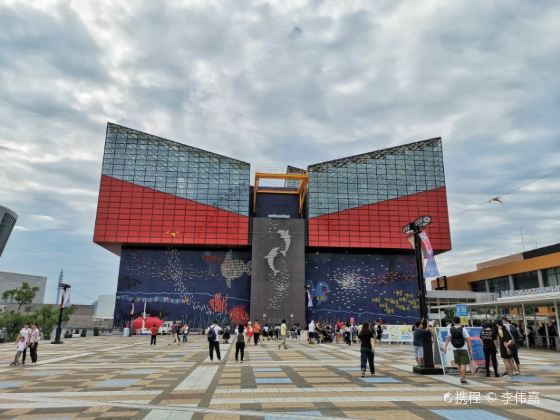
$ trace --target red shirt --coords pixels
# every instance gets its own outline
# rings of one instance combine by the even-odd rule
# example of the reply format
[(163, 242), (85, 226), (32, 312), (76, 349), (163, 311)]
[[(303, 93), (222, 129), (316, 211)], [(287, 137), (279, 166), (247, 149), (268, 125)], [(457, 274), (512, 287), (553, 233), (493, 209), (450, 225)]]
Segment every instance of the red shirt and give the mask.
[(159, 329), (157, 328), (159, 327), (154, 326), (150, 328), (151, 334), (152, 335), (157, 335)]

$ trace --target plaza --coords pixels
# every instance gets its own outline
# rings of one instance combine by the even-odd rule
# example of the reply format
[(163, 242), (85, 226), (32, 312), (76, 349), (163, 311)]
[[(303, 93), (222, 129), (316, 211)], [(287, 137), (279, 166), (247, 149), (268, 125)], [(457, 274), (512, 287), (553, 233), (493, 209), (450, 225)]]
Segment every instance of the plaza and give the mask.
[(420, 419), (435, 418), (462, 419), (555, 419), (560, 411), (560, 361), (555, 353), (533, 350), (523, 350), (520, 355), (523, 375), (508, 380), (486, 376), (482, 373), (468, 376), (472, 384), (461, 386), (456, 375), (416, 375), (411, 372), (414, 359), (411, 346), (402, 345), (379, 345), (375, 351), (376, 375), (360, 378), (358, 345), (310, 345), (303, 341), (291, 341), (287, 350), (279, 350), (275, 341), (266, 341), (246, 348), (245, 363), (235, 363), (233, 345), (221, 345), (223, 362), (219, 363), (208, 359), (208, 344), (205, 336), (190, 336), (187, 344), (168, 344), (169, 336), (159, 336), (157, 346), (149, 346), (149, 337), (104, 336), (67, 339), (61, 346), (42, 341), (39, 346), (38, 366), (8, 367), (14, 355), (13, 343), (0, 344), (0, 418), (13, 419), (127, 418), (134, 419), (298, 419), (379, 418)]

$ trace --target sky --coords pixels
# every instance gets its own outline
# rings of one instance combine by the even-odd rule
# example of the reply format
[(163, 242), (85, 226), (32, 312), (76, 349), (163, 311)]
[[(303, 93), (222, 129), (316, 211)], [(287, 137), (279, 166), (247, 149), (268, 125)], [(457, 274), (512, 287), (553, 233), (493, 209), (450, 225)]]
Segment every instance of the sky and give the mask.
[[(0, 1), (0, 203), (19, 213), (18, 223), (0, 260), (0, 270), (48, 276), (46, 302), (55, 302), (57, 277), (62, 267), (72, 290), (72, 303), (88, 303), (116, 291), (119, 257), (92, 243), (106, 125), (108, 121), (246, 161), (254, 167), (306, 166), (319, 162), (438, 136), (442, 138), (453, 250), (437, 257), (441, 273), (448, 275), (474, 270), (475, 263), (515, 253), (527, 250), (559, 242), (560, 172), (560, 3), (553, 1), (403, 1), (313, 0), (264, 2), (259, 0), (159, 2), (149, 1)], [(487, 203), (500, 195), (504, 204)]]

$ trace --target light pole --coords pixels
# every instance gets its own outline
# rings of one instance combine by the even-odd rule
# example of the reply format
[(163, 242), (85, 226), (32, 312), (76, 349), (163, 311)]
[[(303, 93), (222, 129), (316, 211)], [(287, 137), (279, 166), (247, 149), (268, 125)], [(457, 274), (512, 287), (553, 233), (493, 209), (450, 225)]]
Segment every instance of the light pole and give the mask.
[(65, 283), (59, 282), (58, 287), (63, 289), (62, 297), (61, 299), (60, 306), (58, 323), (55, 336), (55, 340), (50, 343), (53, 344), (61, 344), (64, 343), (60, 340), (61, 336), (61, 328), (63, 313), (65, 297), (66, 297), (67, 289), (71, 288), (71, 286), (70, 285)]
[[(422, 322), (428, 322), (427, 292), (426, 291), (420, 234), (425, 228), (431, 224), (431, 216), (426, 215), (418, 217), (412, 222), (402, 227), (402, 232), (408, 236), (414, 236), (414, 248), (415, 254), (418, 289), (419, 312)], [(443, 368), (434, 368), (433, 353), (432, 334), (425, 334), (423, 341), (423, 366), (417, 366), (413, 367), (413, 372), (424, 374), (443, 374)]]
[(135, 299), (131, 299), (131, 313), (129, 329), (129, 336), (132, 337), (133, 335), (133, 325), (134, 315), (135, 303)]

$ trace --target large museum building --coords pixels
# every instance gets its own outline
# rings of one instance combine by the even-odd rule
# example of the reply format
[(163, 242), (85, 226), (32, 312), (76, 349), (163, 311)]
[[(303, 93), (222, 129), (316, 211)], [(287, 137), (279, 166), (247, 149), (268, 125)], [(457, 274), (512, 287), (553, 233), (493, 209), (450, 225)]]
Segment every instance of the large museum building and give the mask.
[(426, 230), (435, 253), (451, 250), (441, 138), (435, 138), (311, 165), (304, 169), (288, 166), (285, 171), (255, 172), (252, 186), (249, 163), (109, 123), (107, 129), (94, 238), (95, 242), (121, 257), (114, 319), (117, 326), (129, 320), (134, 301), (135, 313), (145, 312), (171, 320), (187, 321), (196, 328), (213, 321), (238, 323), (255, 318), (266, 324), (283, 320), (304, 325), (306, 316), (331, 322), (337, 319), (373, 320), (380, 319), (387, 323), (409, 323), (418, 318), (415, 258), (408, 238), (402, 232), (402, 227), (421, 215), (431, 215), (432, 223)]

